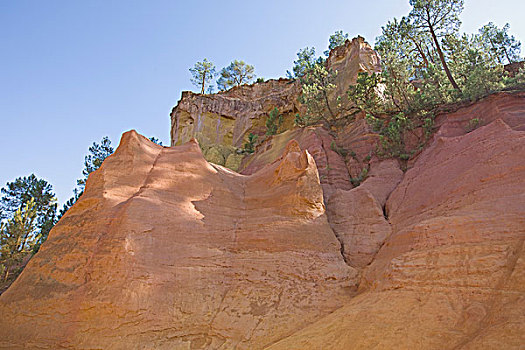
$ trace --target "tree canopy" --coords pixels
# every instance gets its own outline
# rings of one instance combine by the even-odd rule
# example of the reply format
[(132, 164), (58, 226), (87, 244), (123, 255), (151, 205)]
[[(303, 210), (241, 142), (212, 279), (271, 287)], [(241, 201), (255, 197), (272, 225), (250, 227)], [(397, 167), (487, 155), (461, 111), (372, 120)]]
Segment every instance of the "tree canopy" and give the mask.
[(194, 67), (189, 69), (189, 70), (192, 75), (191, 82), (202, 90), (199, 92), (203, 95), (206, 89), (212, 88), (211, 83), (214, 78), (216, 73), (214, 64), (210, 62), (206, 58), (201, 62), (195, 63)]
[(40, 238), (36, 241), (37, 247), (46, 239), (49, 232), (55, 224), (57, 220), (56, 214), (57, 206), (56, 198), (51, 184), (42, 179), (39, 179), (33, 174), (26, 177), (19, 177), (12, 182), (8, 182), (5, 187), (1, 189), (2, 196), (0, 200), (0, 207), (1, 215), (0, 219), (5, 220), (11, 220), (17, 211), (21, 208), (25, 207), (29, 202), (33, 202), (31, 209), (35, 211), (34, 232), (31, 234)]
[(219, 79), (217, 81), (217, 85), (220, 90), (226, 90), (232, 87), (237, 86), (251, 82), (255, 78), (254, 69), (252, 65), (247, 64), (243, 61), (234, 60), (229, 66), (224, 68), (221, 70)]
[(83, 191), (88, 177), (90, 173), (98, 169), (102, 164), (105, 159), (115, 151), (111, 145), (111, 140), (106, 136), (102, 138), (100, 143), (93, 142), (92, 146), (89, 147), (89, 154), (85, 157), (84, 164), (84, 168), (82, 173), (84, 177), (81, 179), (77, 180), (77, 183), (82, 191)]
[(337, 47), (344, 45), (346, 40), (348, 39), (348, 34), (343, 32), (344, 31), (341, 30), (337, 31), (329, 37), (329, 43), (328, 50), (324, 51), (325, 56), (328, 56), (331, 50)]

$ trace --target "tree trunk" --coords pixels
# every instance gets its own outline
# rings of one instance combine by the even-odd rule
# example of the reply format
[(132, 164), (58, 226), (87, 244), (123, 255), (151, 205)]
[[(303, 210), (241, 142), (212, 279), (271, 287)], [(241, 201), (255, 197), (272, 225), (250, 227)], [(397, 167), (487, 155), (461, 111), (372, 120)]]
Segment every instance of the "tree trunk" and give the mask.
[(427, 58), (422, 49), (420, 45), (414, 38), (410, 37), (409, 37), (412, 41), (416, 47), (417, 50), (420, 54), (423, 60), (423, 63), (426, 68), (429, 66)]
[(497, 49), (494, 44), (492, 40), (492, 39), (489, 38), (489, 40), (491, 44), (493, 50), (499, 63), (502, 64), (501, 58), (500, 58), (498, 54)]
[(455, 81), (447, 65), (445, 60), (444, 55), (440, 47), (438, 40), (431, 23), (430, 24), (430, 20), (428, 20), (427, 23), (429, 27), (430, 31), (438, 52), (439, 57), (448, 78), (453, 87), (460, 92), (461, 92), (461, 90)]
[(504, 52), (509, 63), (510, 64), (514, 63), (513, 62), (510, 58), (508, 54), (508, 52), (506, 48), (504, 46), (503, 48)]

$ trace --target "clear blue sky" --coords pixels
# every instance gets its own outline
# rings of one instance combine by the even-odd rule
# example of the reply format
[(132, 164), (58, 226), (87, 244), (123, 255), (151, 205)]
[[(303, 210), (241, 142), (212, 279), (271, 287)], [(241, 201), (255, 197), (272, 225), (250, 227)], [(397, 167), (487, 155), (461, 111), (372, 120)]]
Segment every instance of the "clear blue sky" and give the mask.
[[(342, 1), (292, 1), (274, 0), (257, 1), (99, 0), (79, 1), (63, 0), (0, 0), (0, 186), (18, 177), (33, 173), (51, 182), (61, 203), (68, 199), (83, 168), (83, 159), (91, 143), (108, 135), (116, 147), (122, 132), (133, 129), (147, 136), (156, 136), (169, 145), (169, 112), (179, 99), (181, 91), (192, 89), (188, 70), (195, 62), (207, 57), (220, 69), (234, 59), (242, 59), (255, 66), (257, 76), (276, 79), (290, 69), (298, 49), (308, 46), (315, 46), (319, 54), (327, 47), (329, 35), (340, 28), (353, 37), (360, 34), (372, 43), (387, 20), (409, 14), (408, 0)], [(525, 38), (525, 0), (465, 0), (462, 29), (471, 33), (490, 20), (501, 26), (509, 21), (512, 33), (522, 42)]]

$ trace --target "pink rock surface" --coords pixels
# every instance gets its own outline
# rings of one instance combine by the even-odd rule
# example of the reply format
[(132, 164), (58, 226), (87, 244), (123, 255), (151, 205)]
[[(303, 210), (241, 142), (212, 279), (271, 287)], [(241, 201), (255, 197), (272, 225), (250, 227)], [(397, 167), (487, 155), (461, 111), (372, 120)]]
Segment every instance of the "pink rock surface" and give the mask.
[(371, 348), (398, 349), (521, 349), (525, 343), (525, 254), (524, 250), (525, 230), (525, 194), (523, 184), (525, 180), (525, 132), (514, 131), (501, 120), (497, 120), (464, 136), (438, 138), (420, 157), (388, 199), (387, 206), (392, 232), (369, 267), (365, 269), (359, 295), (342, 308), (291, 336), (273, 345), (268, 349), (367, 349)]

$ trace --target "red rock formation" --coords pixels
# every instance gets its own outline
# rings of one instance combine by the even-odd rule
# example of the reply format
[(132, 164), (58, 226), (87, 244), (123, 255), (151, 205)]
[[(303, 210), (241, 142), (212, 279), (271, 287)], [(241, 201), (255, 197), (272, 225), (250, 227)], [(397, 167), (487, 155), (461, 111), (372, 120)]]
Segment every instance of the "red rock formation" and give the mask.
[(339, 189), (329, 199), (327, 203), (327, 213), (331, 226), (342, 245), (345, 261), (351, 266), (358, 268), (363, 268), (370, 264), (386, 239), (391, 233), (391, 227), (384, 215), (383, 210), (386, 200), (402, 179), (403, 174), (395, 160), (388, 160), (373, 165), (369, 176), (364, 183), (358, 187), (348, 191)]
[(301, 148), (307, 150), (314, 158), (317, 166), (324, 195), (326, 200), (336, 189), (351, 189), (352, 187), (347, 169), (344, 160), (333, 150), (331, 146), (334, 140), (327, 130), (320, 127), (308, 127), (301, 129), (294, 129), (272, 137), (266, 140), (259, 146), (254, 154), (245, 158), (240, 170), (241, 174), (253, 174), (278, 157), (284, 150), (287, 144), (292, 140), (296, 140)]
[[(84, 195), (57, 224), (42, 247), (10, 289), (0, 296), (0, 348), (85, 349), (373, 349), (522, 349), (525, 342), (525, 157), (525, 93), (497, 93), (472, 104), (456, 105), (452, 111), (442, 111), (435, 120), (439, 130), (403, 175), (396, 161), (368, 158), (378, 139), (361, 117), (338, 133), (317, 127), (290, 130), (268, 138), (258, 145), (255, 153), (242, 161), (242, 175), (206, 161), (194, 140), (173, 148), (162, 148), (133, 132), (125, 133), (117, 151), (89, 179)], [(195, 105), (207, 99), (214, 112), (242, 113), (228, 119), (234, 127), (228, 137), (235, 138), (264, 119), (249, 119), (252, 110), (264, 110), (247, 103), (260, 97), (266, 102), (277, 96), (259, 97), (259, 86), (236, 88), (227, 93), (211, 96), (187, 95), (175, 112), (193, 118)], [(371, 171), (356, 189), (349, 181), (365, 167)], [(175, 128), (190, 138), (197, 117), (186, 129)], [(473, 119), (483, 120), (475, 130), (467, 129)], [(201, 128), (195, 136), (207, 135)]]
[[(208, 95), (189, 92), (183, 92), (181, 99), (171, 113), (171, 145), (179, 145), (188, 141), (192, 138), (196, 138), (204, 150), (204, 157), (211, 162), (238, 170), (239, 159), (236, 150), (244, 147), (250, 133), (263, 136), (267, 130), (266, 123), (269, 112), (276, 107), (283, 116), (284, 122), (279, 131), (294, 129), (295, 113), (305, 114), (305, 108), (296, 100), (301, 92), (300, 82), (282, 78), (278, 80), (269, 80), (265, 82), (239, 86), (226, 91)], [(345, 109), (349, 109), (349, 103), (345, 97), (348, 87), (356, 81), (358, 72), (377, 72), (381, 70), (379, 56), (362, 37), (358, 37), (332, 50), (327, 61), (328, 68), (337, 72), (336, 81), (337, 88), (330, 99), (334, 101), (337, 95), (342, 97), (341, 103)]]
[(361, 294), (339, 310), (274, 345), (268, 349), (357, 349), (380, 348), (413, 349), (521, 349), (525, 341), (525, 252), (523, 248), (525, 237), (525, 198), (523, 187), (525, 176), (525, 132), (512, 130), (501, 120), (497, 120), (464, 136), (438, 138), (420, 157), (388, 199), (387, 211), (392, 233), (365, 272), (360, 286)]
[(355, 270), (345, 264), (340, 253), (340, 245), (330, 228), (324, 212), (323, 198), (314, 159), (295, 142), (288, 144), (281, 158), (250, 176), (244, 176), (206, 162), (195, 142), (164, 149), (132, 131), (123, 136), (120, 146), (88, 180), (85, 194), (63, 218), (14, 284), (0, 298), (0, 348), (78, 349), (82, 348), (125, 349), (147, 348), (164, 349), (259, 349), (291, 334), (348, 302), (357, 283)]
[[(477, 102), (468, 104), (452, 106), (453, 112), (441, 112), (436, 118), (436, 126), (439, 127), (439, 131), (436, 135), (437, 137), (446, 136), (456, 136), (463, 135), (468, 132), (471, 128), (489, 124), (497, 119), (501, 119), (508, 125), (516, 130), (525, 131), (525, 111), (523, 107), (525, 103), (525, 92), (501, 92), (490, 95)], [(479, 122), (469, 128), (469, 122), (476, 118)]]

